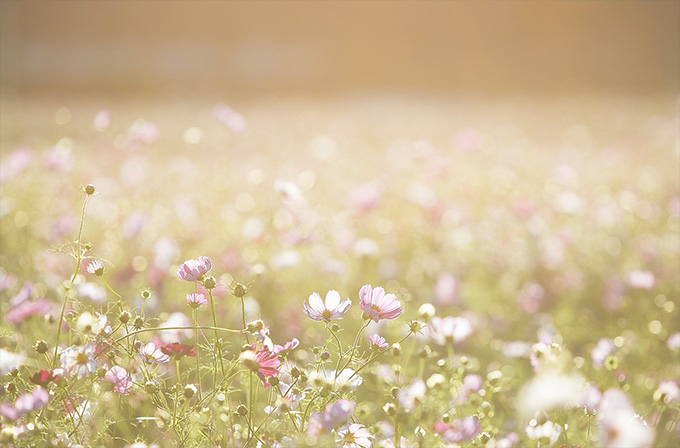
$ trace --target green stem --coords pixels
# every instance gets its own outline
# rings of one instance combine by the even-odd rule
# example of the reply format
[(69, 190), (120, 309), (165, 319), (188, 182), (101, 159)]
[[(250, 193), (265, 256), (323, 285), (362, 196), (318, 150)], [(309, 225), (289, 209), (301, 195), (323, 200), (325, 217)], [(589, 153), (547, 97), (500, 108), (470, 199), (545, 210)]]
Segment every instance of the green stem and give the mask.
[(81, 265), (82, 259), (82, 255), (81, 243), (86, 207), (88, 201), (89, 195), (86, 195), (82, 208), (77, 243), (77, 259), (76, 267), (66, 292), (62, 306), (60, 317), (57, 329), (57, 334), (55, 342), (55, 347), (53, 359), (56, 365), (60, 337), (66, 306), (70, 292), (73, 286)]

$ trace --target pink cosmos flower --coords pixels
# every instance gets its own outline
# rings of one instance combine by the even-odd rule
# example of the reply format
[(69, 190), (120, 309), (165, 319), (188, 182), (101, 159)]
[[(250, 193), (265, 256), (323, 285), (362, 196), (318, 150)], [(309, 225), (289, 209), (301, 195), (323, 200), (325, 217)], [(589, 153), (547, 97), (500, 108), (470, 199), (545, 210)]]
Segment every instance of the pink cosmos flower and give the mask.
[(472, 333), (472, 325), (468, 319), (461, 317), (449, 317), (442, 318), (438, 317), (433, 317), (430, 323), (429, 334), (433, 342), (439, 345), (444, 345), (448, 343), (457, 343), (465, 340)]
[(372, 440), (374, 437), (366, 427), (360, 424), (348, 424), (339, 429), (336, 433), (336, 442), (340, 444), (339, 448), (369, 448), (372, 444)]
[(290, 341), (286, 342), (283, 346), (275, 344), (272, 351), (276, 354), (279, 355), (283, 355), (296, 348), (299, 346), (299, 340), (296, 338), (294, 338)]
[(175, 343), (170, 343), (163, 346), (160, 349), (163, 353), (176, 359), (180, 359), (183, 357), (195, 357), (196, 355), (193, 345), (182, 344), (178, 342), (173, 342)]
[(152, 364), (158, 364), (168, 362), (170, 358), (167, 354), (165, 354), (159, 349), (156, 346), (152, 341), (143, 346), (139, 348), (139, 352), (145, 362)]
[(385, 294), (383, 287), (376, 287), (374, 290), (371, 285), (364, 285), (359, 292), (360, 302), (360, 307), (369, 318), (376, 322), (382, 319), (394, 319), (402, 313), (403, 309), (400, 303), (394, 294)]
[(304, 304), (304, 311), (312, 320), (329, 322), (333, 319), (342, 319), (349, 308), (352, 302), (347, 298), (341, 302), (341, 298), (338, 292), (334, 290), (331, 290), (326, 293), (325, 301), (322, 301), (320, 295), (316, 292), (311, 294), (308, 299)]
[(191, 282), (196, 281), (200, 281), (207, 272), (211, 270), (212, 266), (210, 257), (200, 256), (197, 260), (191, 259), (186, 261), (179, 267), (177, 275), (180, 279)]
[(132, 381), (125, 369), (119, 366), (114, 366), (108, 370), (103, 379), (105, 381), (107, 381), (113, 384), (113, 391), (121, 394), (126, 395), (130, 393), (132, 385)]
[(369, 345), (372, 349), (377, 350), (386, 348), (390, 345), (386, 342), (385, 338), (377, 334), (373, 334), (368, 337)]
[(327, 404), (322, 416), (322, 426), (325, 431), (329, 431), (345, 423), (351, 416), (356, 406), (356, 403), (350, 400), (345, 399), (341, 399), (336, 402)]
[(16, 400), (14, 406), (9, 403), (2, 403), (0, 406), (0, 414), (9, 420), (16, 420), (23, 415), (32, 411), (37, 410), (45, 406), (49, 401), (49, 393), (41, 387), (37, 387), (30, 393), (19, 396)]
[(676, 333), (671, 334), (668, 338), (666, 342), (667, 347), (671, 350), (676, 350), (680, 349), (680, 332), (676, 332)]
[(46, 315), (52, 308), (52, 304), (44, 298), (39, 298), (35, 300), (22, 301), (19, 305), (10, 308), (5, 315), (5, 321), (8, 323), (16, 323), (21, 322), (34, 315)]
[(206, 304), (209, 303), (203, 294), (195, 293), (191, 293), (186, 295), (186, 301), (188, 305), (194, 309), (197, 309)]
[(477, 417), (470, 416), (460, 420), (455, 420), (448, 424), (441, 422), (436, 423), (434, 426), (433, 431), (441, 435), (443, 441), (449, 444), (468, 441), (478, 434), (481, 428)]
[(255, 351), (255, 345), (253, 344), (249, 350), (242, 352), (239, 359), (246, 367), (255, 373), (260, 377), (262, 383), (265, 388), (269, 387), (269, 383), (266, 381), (266, 377), (273, 377), (279, 374), (278, 368), (280, 367), (281, 363), (277, 355), (266, 347), (262, 347), (259, 351)]

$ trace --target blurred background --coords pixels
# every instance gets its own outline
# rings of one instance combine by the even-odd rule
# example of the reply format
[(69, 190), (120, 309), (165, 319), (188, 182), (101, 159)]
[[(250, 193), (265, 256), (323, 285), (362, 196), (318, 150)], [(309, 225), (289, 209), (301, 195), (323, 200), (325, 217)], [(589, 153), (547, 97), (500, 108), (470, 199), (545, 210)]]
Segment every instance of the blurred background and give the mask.
[(278, 93), (337, 94), (370, 90), (425, 93), (613, 93), (617, 94), (678, 93), (680, 74), (680, 1), (575, 1), (343, 2), (133, 1), (24, 1), (2, 0), (0, 19), (0, 78), (2, 93), (73, 92), (102, 96), (125, 94), (184, 95), (225, 93), (233, 97)]

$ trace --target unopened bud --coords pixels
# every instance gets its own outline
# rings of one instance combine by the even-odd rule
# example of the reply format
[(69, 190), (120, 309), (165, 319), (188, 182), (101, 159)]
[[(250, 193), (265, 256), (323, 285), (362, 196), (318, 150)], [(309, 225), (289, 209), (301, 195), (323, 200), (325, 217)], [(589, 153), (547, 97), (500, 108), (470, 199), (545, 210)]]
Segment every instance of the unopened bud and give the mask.
[(145, 391), (149, 394), (153, 394), (156, 393), (157, 389), (157, 384), (151, 381), (147, 381), (149, 382), (146, 382), (144, 387)]
[(212, 276), (208, 276), (203, 279), (203, 286), (207, 289), (211, 289), (215, 288), (216, 284), (216, 279)]
[(46, 341), (42, 340), (37, 340), (34, 347), (37, 353), (42, 354), (46, 353), (48, 349), (48, 345)]
[(121, 323), (126, 324), (131, 318), (132, 317), (130, 312), (125, 310), (121, 312), (119, 316), (119, 319)]
[(143, 328), (144, 324), (144, 320), (141, 316), (137, 316), (134, 321), (134, 327), (139, 330), (139, 329)]
[(401, 345), (398, 343), (394, 343), (392, 346), (392, 354), (395, 356), (399, 356), (401, 353)]
[(270, 385), (275, 387), (276, 386), (279, 384), (279, 378), (274, 376), (270, 377), (268, 377), (267, 381)]
[(323, 361), (328, 361), (326, 360), (330, 359), (331, 355), (329, 352), (326, 351), (322, 353), (321, 356), (320, 356)]
[(247, 415), (248, 411), (247, 407), (245, 405), (241, 404), (237, 407), (237, 411), (238, 415), (242, 416), (242, 417)]
[(151, 292), (147, 289), (146, 289), (141, 292), (141, 297), (144, 299), (146, 299), (150, 298), (151, 294)]
[(240, 283), (236, 283), (236, 284), (233, 289), (233, 293), (236, 297), (240, 298), (244, 297), (247, 293), (247, 287)]
[(259, 319), (248, 323), (248, 324), (246, 328), (248, 332), (252, 333), (256, 333), (264, 329), (265, 325), (263, 321)]
[(185, 398), (189, 399), (196, 395), (197, 391), (197, 387), (193, 384), (188, 384), (184, 389), (183, 393)]
[(83, 186), (83, 191), (89, 196), (95, 194), (96, 190), (95, 186), (91, 184), (89, 184), (84, 187)]

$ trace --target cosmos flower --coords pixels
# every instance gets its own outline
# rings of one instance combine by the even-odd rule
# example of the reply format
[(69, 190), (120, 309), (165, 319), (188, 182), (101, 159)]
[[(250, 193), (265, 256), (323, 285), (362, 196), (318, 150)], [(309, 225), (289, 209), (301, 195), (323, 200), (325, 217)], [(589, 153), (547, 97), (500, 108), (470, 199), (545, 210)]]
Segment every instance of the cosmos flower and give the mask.
[(119, 366), (114, 366), (107, 371), (103, 379), (105, 381), (107, 381), (113, 384), (113, 391), (121, 394), (126, 395), (130, 393), (132, 385), (132, 381), (125, 369)]
[(429, 330), (429, 335), (433, 342), (439, 345), (445, 345), (448, 343), (458, 343), (463, 341), (472, 333), (472, 325), (468, 319), (461, 317), (449, 317), (451, 316), (443, 318), (437, 317), (433, 317), (430, 323)]
[(290, 341), (286, 342), (283, 346), (275, 344), (272, 351), (276, 354), (279, 355), (284, 355), (288, 353), (290, 351), (298, 347), (299, 345), (299, 340), (296, 338), (294, 338)]
[(373, 334), (368, 337), (369, 345), (373, 350), (377, 350), (386, 348), (390, 345), (386, 342), (385, 338), (377, 334)]
[(52, 308), (52, 303), (42, 297), (34, 300), (29, 300), (23, 301), (19, 304), (9, 309), (5, 314), (5, 322), (14, 324), (22, 322), (32, 316), (37, 315), (46, 315)]
[(97, 362), (94, 357), (95, 345), (87, 344), (83, 346), (72, 346), (63, 350), (60, 354), (60, 362), (66, 376), (71, 377), (75, 376), (79, 379), (90, 374), (94, 374), (97, 366)]
[(341, 302), (341, 298), (338, 292), (334, 290), (331, 290), (326, 293), (325, 301), (322, 301), (320, 295), (316, 292), (311, 294), (308, 299), (304, 304), (304, 311), (312, 320), (329, 322), (333, 319), (342, 319), (349, 308), (352, 302), (347, 298)]
[(209, 257), (201, 256), (197, 260), (191, 259), (184, 262), (178, 269), (177, 275), (179, 279), (191, 282), (202, 280), (206, 273), (210, 271), (212, 267), (211, 260)]
[(269, 385), (265, 378), (277, 376), (279, 373), (278, 369), (281, 364), (278, 355), (269, 350), (267, 347), (263, 347), (259, 350), (255, 352), (255, 346), (253, 343), (251, 350), (247, 350), (241, 353), (239, 360), (249, 369), (259, 376), (264, 387), (269, 387)]
[(49, 393), (41, 387), (36, 387), (31, 393), (23, 394), (17, 398), (13, 406), (9, 403), (2, 403), (0, 406), (0, 415), (1, 415), (9, 420), (16, 420), (23, 415), (32, 411), (37, 410), (45, 406), (49, 401)]
[(139, 352), (142, 357), (144, 361), (150, 364), (156, 364), (165, 363), (169, 361), (170, 357), (166, 354), (159, 350), (153, 342), (149, 342), (139, 348)]
[(195, 357), (196, 354), (192, 345), (182, 344), (178, 342), (173, 343), (167, 344), (161, 347), (160, 350), (165, 354), (176, 359), (180, 359), (183, 357)]
[(526, 427), (525, 432), (530, 439), (542, 442), (548, 444), (547, 446), (552, 445), (558, 438), (562, 431), (562, 427), (550, 421), (547, 421), (540, 425), (530, 425)]
[(340, 448), (369, 448), (372, 444), (372, 440), (374, 437), (366, 427), (360, 424), (348, 424), (339, 429), (336, 433), (336, 442), (339, 444)]
[(194, 309), (197, 309), (209, 303), (203, 294), (195, 293), (191, 293), (186, 295), (186, 301), (189, 306)]
[(88, 264), (87, 268), (87, 272), (91, 274), (92, 275), (101, 276), (104, 274), (105, 268), (104, 264), (99, 260), (93, 260)]
[(376, 322), (382, 319), (394, 319), (402, 313), (403, 309), (400, 303), (394, 294), (385, 294), (383, 287), (376, 287), (374, 290), (371, 285), (364, 285), (360, 290), (359, 294), (360, 300), (360, 307), (369, 318)]
[(30, 379), (31, 383), (44, 387), (48, 385), (51, 382), (59, 378), (59, 376), (53, 371), (45, 370), (41, 370), (33, 375)]
[(649, 428), (646, 422), (635, 413), (625, 393), (617, 389), (609, 389), (604, 393), (599, 407), (600, 427), (600, 442), (602, 447), (607, 448), (644, 447), (651, 446), (654, 440), (654, 434), (653, 430)]
[(356, 402), (346, 399), (341, 399), (333, 403), (329, 403), (326, 407), (321, 417), (322, 419), (322, 426), (325, 431), (329, 431), (334, 428), (343, 424), (350, 418), (356, 406)]
[(455, 420), (447, 424), (448, 423), (439, 422), (434, 425), (433, 432), (440, 434), (443, 441), (450, 444), (455, 443), (468, 441), (478, 434), (481, 428), (479, 421), (475, 416), (469, 416), (463, 419)]
[(616, 347), (611, 339), (601, 338), (591, 352), (591, 357), (594, 368), (600, 370), (604, 365), (604, 363), (608, 356), (616, 354)]

